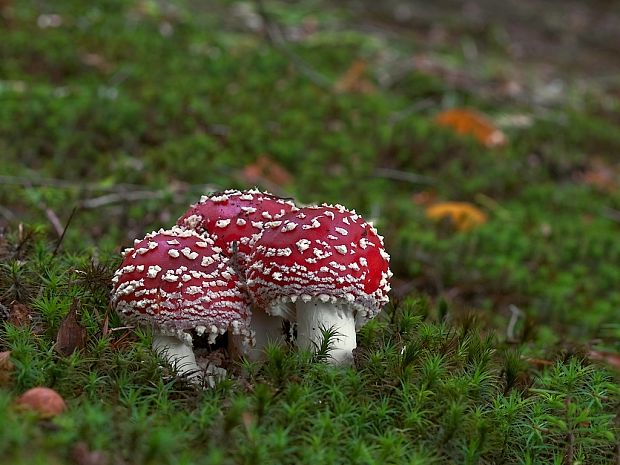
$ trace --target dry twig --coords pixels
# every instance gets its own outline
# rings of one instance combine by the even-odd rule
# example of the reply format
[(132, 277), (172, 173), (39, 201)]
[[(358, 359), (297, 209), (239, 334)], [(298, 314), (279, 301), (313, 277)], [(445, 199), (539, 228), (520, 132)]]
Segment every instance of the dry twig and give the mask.
[(434, 184), (435, 180), (430, 177), (410, 172), (401, 171), (393, 169), (387, 168), (377, 168), (374, 172), (374, 176), (379, 178), (383, 178), (407, 182), (415, 184)]
[(73, 218), (77, 210), (77, 207), (74, 207), (66, 223), (64, 228), (63, 228), (58, 240), (57, 241), (52, 255), (55, 257), (64, 239), (67, 230), (70, 225)]

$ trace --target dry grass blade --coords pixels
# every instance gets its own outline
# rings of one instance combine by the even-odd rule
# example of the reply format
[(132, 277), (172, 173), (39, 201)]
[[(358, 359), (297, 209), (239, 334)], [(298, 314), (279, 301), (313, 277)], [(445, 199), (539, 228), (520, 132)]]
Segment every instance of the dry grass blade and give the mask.
[(77, 207), (74, 207), (59, 237), (57, 241), (52, 255), (55, 257), (64, 239), (66, 232), (69, 227), (74, 216), (77, 210)]
[(10, 380), (14, 369), (15, 368), (13, 364), (10, 359), (11, 351), (6, 351), (4, 352), (0, 352), (0, 386), (7, 384)]

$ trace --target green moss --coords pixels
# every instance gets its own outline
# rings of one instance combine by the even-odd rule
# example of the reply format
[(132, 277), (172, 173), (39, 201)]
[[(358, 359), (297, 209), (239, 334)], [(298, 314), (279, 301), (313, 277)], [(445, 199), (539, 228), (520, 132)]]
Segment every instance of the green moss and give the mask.
[[(425, 45), (405, 33), (381, 37), (360, 26), (353, 12), (312, 0), (296, 5), (267, 1), (270, 14), (292, 38), (283, 51), (246, 26), (254, 4), (220, 1), (211, 4), (113, 1), (97, 5), (65, 0), (48, 7), (35, 2), (12, 2), (9, 20), (0, 15), (0, 157), (2, 161), (0, 188), (0, 351), (10, 350), (15, 369), (10, 382), (0, 386), (0, 455), (9, 464), (68, 463), (78, 443), (107, 454), (110, 463), (344, 463), (617, 463), (619, 395), (618, 376), (584, 357), (591, 348), (620, 353), (617, 317), (620, 307), (619, 189), (606, 190), (583, 181), (594, 156), (616, 170), (618, 105), (610, 101), (603, 112), (596, 96), (582, 95), (579, 108), (568, 101), (541, 113), (521, 103), (488, 98), (486, 90), (459, 84), (430, 69), (400, 73), (392, 63), (408, 60)], [(265, 154), (293, 175), (291, 186), (271, 186), (303, 202), (340, 202), (371, 218), (385, 236), (396, 277), (391, 307), (360, 331), (356, 368), (339, 370), (323, 364), (329, 343), (315, 354), (299, 353), (289, 347), (269, 346), (265, 363), (242, 362), (214, 391), (199, 392), (179, 378), (151, 352), (149, 333), (119, 330), (103, 335), (103, 323), (117, 329), (123, 325), (109, 309), (110, 275), (119, 262), (119, 250), (152, 229), (172, 224), (205, 190), (247, 186), (242, 169)], [(432, 118), (443, 108), (458, 105), (477, 107), (492, 115), (527, 114), (532, 126), (507, 129), (508, 145), (493, 151), (436, 125)], [(458, 231), (448, 222), (431, 222), (413, 196), (422, 192), (441, 200), (469, 201), (484, 209), (489, 221), (472, 231)], [(41, 383), (57, 389), (68, 401), (69, 411), (55, 420), (43, 423), (10, 407), (17, 394)], [(81, 300), (80, 320), (89, 334), (87, 348), (64, 358), (54, 348), (56, 334), (75, 297)], [(357, 59), (369, 64), (365, 76), (375, 89), (365, 93), (334, 92), (326, 83), (337, 81)], [(3, 320), (14, 300), (31, 310), (32, 326), (20, 327)], [(460, 52), (443, 48), (437, 58), (453, 71), (468, 64)], [(493, 66), (501, 68), (504, 47), (494, 35), (481, 36), (494, 51)], [(60, 248), (50, 217), (63, 225), (77, 207)], [(59, 14), (61, 26), (42, 28), (36, 24), (42, 14)], [(320, 81), (304, 70), (304, 65), (321, 74)]]

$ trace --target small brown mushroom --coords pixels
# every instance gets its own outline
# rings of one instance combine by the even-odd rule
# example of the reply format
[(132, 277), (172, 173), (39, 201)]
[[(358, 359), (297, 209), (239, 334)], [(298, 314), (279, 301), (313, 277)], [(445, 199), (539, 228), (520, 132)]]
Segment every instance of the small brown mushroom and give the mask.
[(19, 410), (23, 410), (35, 412), (43, 419), (49, 419), (59, 415), (67, 408), (64, 400), (55, 390), (45, 387), (36, 387), (27, 391), (16, 400), (15, 404)]

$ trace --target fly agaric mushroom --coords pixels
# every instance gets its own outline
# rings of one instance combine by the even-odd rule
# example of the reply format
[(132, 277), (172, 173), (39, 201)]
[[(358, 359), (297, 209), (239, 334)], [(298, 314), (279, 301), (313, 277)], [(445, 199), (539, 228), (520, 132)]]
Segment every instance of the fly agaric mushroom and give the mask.
[[(148, 234), (143, 240), (136, 240), (134, 246), (124, 251), (124, 259), (113, 279), (112, 305), (128, 322), (151, 327), (155, 330), (153, 348), (179, 367), (181, 373), (186, 374), (192, 379), (200, 380), (200, 370), (192, 349), (192, 329), (200, 336), (207, 333), (210, 343), (214, 343), (217, 336), (229, 331), (247, 346), (251, 341), (248, 307), (241, 292), (236, 274), (211, 240), (191, 231), (176, 227), (170, 230), (161, 230)], [(223, 370), (211, 368), (206, 371), (221, 374)], [(214, 379), (208, 375), (207, 380), (212, 386)]]
[[(177, 225), (206, 234), (214, 241), (216, 246), (221, 247), (227, 256), (234, 257), (233, 264), (240, 277), (244, 279), (249, 257), (252, 251), (252, 243), (257, 239), (264, 228), (277, 226), (281, 223), (280, 218), (290, 212), (298, 210), (293, 202), (256, 189), (243, 191), (229, 190), (202, 197), (198, 203), (191, 206), (189, 210), (177, 221)], [(252, 322), (256, 339), (254, 349), (244, 353), (251, 359), (259, 359), (261, 350), (269, 340), (282, 340), (282, 318), (268, 316), (261, 308), (255, 306), (252, 310)]]
[(280, 218), (287, 213), (298, 209), (293, 202), (256, 189), (246, 191), (228, 190), (208, 196), (202, 196), (199, 202), (191, 206), (189, 210), (177, 221), (177, 225), (203, 233), (207, 233), (214, 241), (216, 246), (221, 248), (228, 257), (234, 253), (233, 244), (238, 243), (237, 252), (241, 261), (241, 265), (245, 265), (252, 251), (251, 242), (266, 227), (277, 225)]
[(352, 351), (356, 346), (356, 330), (377, 314), (388, 300), (389, 282), (392, 274), (389, 268), (389, 255), (385, 252), (382, 238), (373, 226), (366, 222), (362, 217), (340, 205), (325, 205), (306, 207), (281, 217), (281, 225), (264, 230), (260, 238), (256, 241), (248, 273), (248, 285), (258, 303), (266, 308), (268, 313), (291, 318), (291, 308), (294, 303), (297, 326), (297, 342), (300, 347), (309, 348), (319, 343), (323, 329), (334, 328), (337, 332), (331, 356), (336, 363), (346, 364), (352, 362)]

